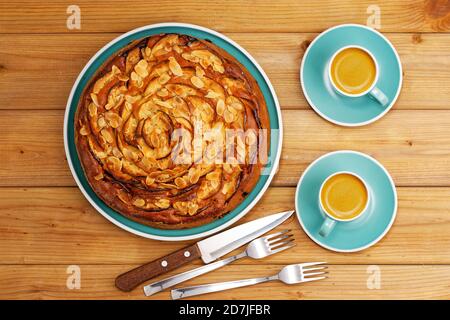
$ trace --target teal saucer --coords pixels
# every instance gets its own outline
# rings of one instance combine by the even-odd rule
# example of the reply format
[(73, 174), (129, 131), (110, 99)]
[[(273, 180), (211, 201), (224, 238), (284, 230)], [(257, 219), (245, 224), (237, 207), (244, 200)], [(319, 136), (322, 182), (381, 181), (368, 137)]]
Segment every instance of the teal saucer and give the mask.
[[(323, 155), (312, 163), (304, 172), (299, 181), (296, 192), (295, 201), (298, 220), (308, 236), (319, 245), (330, 250), (341, 252), (353, 252), (365, 249), (375, 244), (387, 233), (394, 221), (397, 210), (397, 195), (394, 183), (388, 172), (377, 160), (363, 153), (352, 151), (337, 151)], [(318, 232), (321, 225), (324, 220), (324, 215), (320, 210), (318, 200), (320, 186), (327, 177), (338, 171), (347, 171), (355, 173), (363, 179), (367, 184), (371, 193), (371, 203), (367, 213), (351, 222), (338, 222), (332, 232), (326, 237), (320, 236)]]
[[(359, 126), (368, 124), (380, 118), (390, 110), (398, 98), (402, 83), (402, 69), (400, 59), (393, 45), (380, 33), (365, 26), (353, 24), (346, 24), (334, 27), (323, 32), (311, 43), (304, 55), (300, 72), (301, 85), (305, 96), (311, 106), (320, 116), (333, 123), (344, 126)], [(374, 56), (378, 63), (380, 75), (376, 86), (384, 92), (390, 101), (387, 107), (383, 107), (367, 95), (356, 98), (345, 97), (336, 93), (329, 82), (327, 68), (330, 58), (338, 49), (350, 45), (356, 45), (368, 49)]]

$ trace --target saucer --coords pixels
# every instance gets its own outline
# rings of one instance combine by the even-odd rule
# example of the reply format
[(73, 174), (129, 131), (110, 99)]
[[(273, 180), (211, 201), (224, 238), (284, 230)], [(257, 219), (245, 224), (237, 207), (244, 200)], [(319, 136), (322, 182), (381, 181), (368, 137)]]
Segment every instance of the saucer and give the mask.
[[(388, 172), (377, 160), (363, 153), (345, 150), (328, 153), (322, 156), (309, 165), (302, 175), (297, 186), (295, 201), (297, 216), (302, 228), (311, 239), (324, 248), (339, 252), (353, 252), (365, 249), (375, 244), (388, 232), (394, 221), (397, 210), (397, 195), (394, 183)], [(318, 234), (321, 225), (325, 218), (319, 207), (319, 190), (322, 183), (328, 176), (339, 171), (348, 171), (357, 174), (367, 183), (371, 193), (371, 203), (366, 214), (350, 222), (338, 222), (328, 237), (323, 237)]]
[[(333, 123), (344, 126), (362, 126), (373, 122), (380, 118), (390, 110), (398, 98), (402, 83), (402, 68), (399, 56), (395, 49), (388, 39), (377, 31), (366, 26), (354, 24), (344, 24), (328, 29), (315, 38), (306, 51), (302, 61), (300, 72), (300, 78), (303, 92), (310, 106), (323, 118)], [(331, 85), (328, 77), (327, 68), (330, 59), (338, 49), (350, 45), (356, 45), (366, 48), (372, 53), (378, 62), (380, 75), (376, 85), (388, 98), (390, 102), (386, 108), (367, 95), (356, 98), (345, 97), (335, 92)]]

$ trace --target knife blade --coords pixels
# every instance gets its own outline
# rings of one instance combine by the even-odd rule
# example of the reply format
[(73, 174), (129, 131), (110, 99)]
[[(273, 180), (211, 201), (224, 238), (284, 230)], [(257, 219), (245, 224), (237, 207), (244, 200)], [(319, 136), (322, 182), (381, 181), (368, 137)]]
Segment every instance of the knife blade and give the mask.
[(157, 276), (168, 272), (196, 259), (201, 258), (205, 264), (213, 261), (221, 257), (231, 251), (245, 244), (281, 224), (292, 215), (294, 211), (292, 210), (266, 216), (240, 225), (200, 241), (187, 247), (138, 267), (120, 275), (116, 279), (115, 284), (117, 288), (123, 291), (130, 291), (143, 282), (151, 279)]
[(246, 223), (240, 225), (218, 234), (198, 242), (197, 245), (200, 251), (202, 260), (206, 264), (211, 262), (217, 259), (235, 249), (247, 243), (261, 235), (271, 230), (283, 222), (292, 215), (293, 211), (288, 211), (268, 216)]

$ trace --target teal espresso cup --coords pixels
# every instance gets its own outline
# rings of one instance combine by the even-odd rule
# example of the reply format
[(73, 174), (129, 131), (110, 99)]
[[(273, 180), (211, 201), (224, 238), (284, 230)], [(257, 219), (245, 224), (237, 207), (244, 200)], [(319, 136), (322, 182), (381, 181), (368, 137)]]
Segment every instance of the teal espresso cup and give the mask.
[[(372, 53), (365, 48), (355, 45), (349, 45), (341, 48), (334, 53), (330, 60), (328, 67), (328, 78), (334, 90), (341, 95), (351, 98), (356, 98), (368, 95), (383, 106), (387, 106), (389, 104), (389, 100), (385, 93), (376, 86), (380, 75), (378, 62)], [(335, 82), (332, 75), (333, 73), (332, 69), (339, 69), (339, 66), (344, 65), (352, 68), (351, 73), (354, 77), (355, 74), (361, 73), (361, 68), (366, 68), (365, 66), (357, 61), (351, 61), (355, 59), (350, 56), (337, 62), (337, 57), (342, 53), (351, 49), (365, 53), (370, 59), (374, 67), (375, 75), (367, 89), (361, 92), (355, 93), (350, 93), (342, 90)]]
[(354, 173), (347, 171), (339, 171), (327, 177), (321, 185), (319, 193), (319, 206), (321, 211), (324, 216), (324, 220), (319, 230), (319, 235), (326, 238), (333, 230), (337, 223), (348, 223), (357, 219), (367, 213), (371, 199), (369, 187), (361, 177)]

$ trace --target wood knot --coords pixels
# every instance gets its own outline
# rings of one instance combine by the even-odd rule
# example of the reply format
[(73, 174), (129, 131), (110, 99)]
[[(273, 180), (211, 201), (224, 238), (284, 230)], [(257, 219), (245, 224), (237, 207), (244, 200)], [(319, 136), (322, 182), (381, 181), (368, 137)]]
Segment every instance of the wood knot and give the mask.
[(308, 48), (311, 43), (311, 40), (304, 40), (300, 45), (301, 50), (304, 52), (305, 52), (307, 48)]
[(448, 0), (426, 0), (425, 3), (425, 13), (431, 18), (436, 19), (444, 17), (448, 14), (450, 13), (450, 1)]
[(424, 13), (425, 20), (431, 27), (433, 29), (437, 31), (444, 31), (450, 29), (450, 0), (425, 0), (423, 9)]
[(422, 43), (423, 39), (422, 40), (421, 34), (413, 34), (412, 37), (412, 41), (414, 44), (418, 44)]

